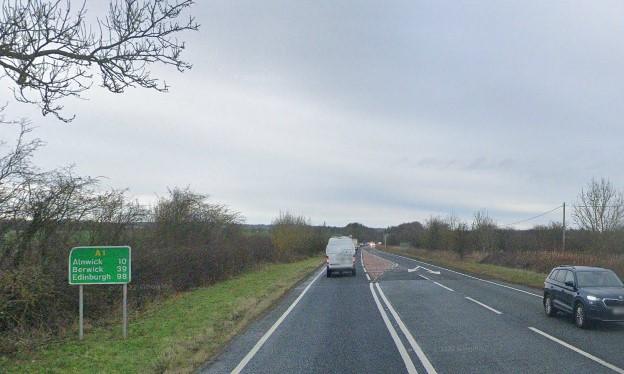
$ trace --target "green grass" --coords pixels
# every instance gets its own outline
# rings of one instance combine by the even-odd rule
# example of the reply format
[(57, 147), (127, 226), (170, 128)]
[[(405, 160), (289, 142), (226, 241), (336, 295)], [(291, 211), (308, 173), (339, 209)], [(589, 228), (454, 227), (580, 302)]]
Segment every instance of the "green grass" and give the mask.
[(189, 372), (201, 365), (217, 352), (225, 343), (268, 308), (296, 283), (320, 265), (320, 258), (312, 258), (292, 263), (263, 265), (260, 269), (211, 286), (176, 295), (159, 303), (153, 305), (129, 322), (129, 338), (122, 341), (119, 324), (106, 329), (100, 328), (85, 332), (85, 339), (80, 343), (77, 338), (51, 344), (35, 353), (22, 353), (10, 359), (0, 357), (0, 372), (96, 372)]
[(397, 247), (389, 247), (387, 251), (393, 253), (432, 263), (441, 266), (450, 268), (454, 270), (466, 272), (470, 274), (504, 281), (536, 288), (543, 288), (545, 278), (546, 274), (523, 269), (513, 268), (485, 263), (481, 263), (469, 257), (462, 259), (456, 258), (443, 251), (432, 251), (408, 249), (404, 249)]

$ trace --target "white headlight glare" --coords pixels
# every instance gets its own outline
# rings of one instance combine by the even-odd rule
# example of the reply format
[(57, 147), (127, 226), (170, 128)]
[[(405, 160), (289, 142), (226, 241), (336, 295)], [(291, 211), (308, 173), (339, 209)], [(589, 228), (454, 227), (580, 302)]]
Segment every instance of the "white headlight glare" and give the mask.
[(596, 301), (600, 300), (599, 298), (591, 295), (587, 295), (587, 299), (590, 301)]

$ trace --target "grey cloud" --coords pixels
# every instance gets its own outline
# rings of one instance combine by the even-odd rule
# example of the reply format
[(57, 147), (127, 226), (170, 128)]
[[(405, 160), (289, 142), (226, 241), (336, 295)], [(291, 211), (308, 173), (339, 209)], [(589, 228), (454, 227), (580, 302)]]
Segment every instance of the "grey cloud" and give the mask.
[(403, 158), (399, 163), (408, 167), (417, 168), (449, 169), (468, 170), (492, 170), (509, 171), (516, 166), (516, 162), (512, 159), (508, 158), (500, 159), (493, 159), (482, 156), (469, 159), (456, 159), (452, 158), (448, 159), (432, 157), (421, 158), (415, 162), (410, 162), (408, 158)]
[[(96, 89), (88, 93), (88, 101), (69, 101), (66, 105), (78, 114), (76, 122), (68, 126), (40, 116), (35, 109), (15, 103), (9, 107), (15, 116), (28, 115), (39, 127), (36, 134), (48, 142), (36, 161), (47, 168), (75, 162), (80, 173), (108, 176), (110, 185), (126, 187), (146, 202), (173, 185), (188, 185), (238, 209), (252, 222), (267, 223), (283, 209), (309, 216), (315, 223), (344, 224), (353, 220), (380, 227), (453, 211), (468, 221), (475, 209), (486, 208), (501, 223), (519, 220), (565, 201), (572, 201), (584, 183), (594, 176), (607, 176), (624, 189), (623, 162), (624, 77), (620, 69), (624, 64), (623, 2), (505, 1), (460, 2), (454, 1), (222, 1), (199, 1), (194, 10), (203, 30), (188, 35), (187, 56), (195, 68), (181, 76), (171, 69), (158, 67), (153, 72), (171, 84), (171, 92), (163, 95), (143, 90), (130, 90), (121, 97)], [(0, 86), (0, 101), (12, 100), (9, 91)], [(0, 128), (1, 139), (10, 139), (11, 131)]]

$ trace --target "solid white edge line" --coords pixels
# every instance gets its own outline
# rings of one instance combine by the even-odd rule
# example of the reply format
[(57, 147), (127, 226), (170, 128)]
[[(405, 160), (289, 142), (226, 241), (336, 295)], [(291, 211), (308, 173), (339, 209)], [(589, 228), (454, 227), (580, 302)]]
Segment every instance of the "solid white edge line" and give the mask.
[(454, 292), (454, 290), (442, 284), (435, 281), (432, 282), (439, 286), (451, 292)]
[(603, 360), (584, 351), (569, 344), (538, 329), (533, 327), (527, 327), (532, 331), (541, 335), (555, 342), (588, 358), (620, 374), (624, 374), (624, 369), (618, 367)]
[(371, 279), (367, 273), (365, 275), (368, 281), (372, 280)]
[(391, 323), (376, 294), (373, 287), (373, 283), (369, 283), (371, 293), (372, 293), (375, 302), (385, 324), (403, 360), (407, 370), (411, 374), (417, 374), (416, 369), (405, 347)]
[(363, 249), (361, 249), (360, 252), (361, 262), (363, 269), (366, 275), (368, 273), (363, 261)]
[(544, 296), (530, 292), (502, 284), (480, 278), (466, 274), (446, 268), (419, 260), (395, 254), (388, 252), (383, 252), (390, 255), (399, 257), (419, 263), (423, 263), (428, 265), (454, 273), (470, 278), (502, 287), (510, 289), (530, 295), (541, 298)]
[(294, 308), (307, 292), (316, 280), (323, 274), (325, 270), (324, 269), (319, 272), (305, 288), (302, 292), (289, 307), (271, 327), (260, 339), (254, 346), (240, 362), (232, 371), (231, 373), (237, 374), (241, 372), (244, 368), (255, 355), (263, 345), (279, 326)]
[(382, 299), (397, 323), (400, 329), (410, 344), (412, 348), (418, 357), (428, 374), (437, 374), (435, 369), (409, 330), (405, 325), (398, 314), (395, 310), (390, 302), (386, 297), (383, 291), (379, 285), (379, 283), (374, 283), (379, 292)]
[(465, 298), (468, 300), (473, 302), (499, 315), (503, 313), (499, 311), (470, 297), (466, 296)]
[(426, 276), (422, 275), (419, 274), (419, 276), (427, 280), (432, 280)]

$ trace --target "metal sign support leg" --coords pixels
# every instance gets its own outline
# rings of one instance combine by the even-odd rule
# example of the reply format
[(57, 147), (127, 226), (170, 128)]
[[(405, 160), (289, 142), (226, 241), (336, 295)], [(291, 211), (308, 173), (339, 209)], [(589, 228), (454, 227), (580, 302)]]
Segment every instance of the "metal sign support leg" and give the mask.
[(83, 298), (84, 300), (83, 293), (83, 285), (79, 285), (79, 339), (83, 341)]
[(123, 329), (123, 338), (126, 339), (127, 337), (127, 321), (128, 323), (127, 314), (127, 284), (123, 284), (123, 323), (122, 321)]

